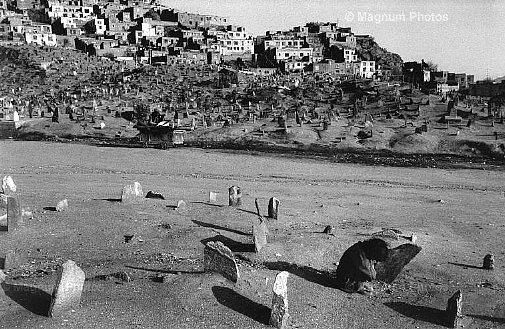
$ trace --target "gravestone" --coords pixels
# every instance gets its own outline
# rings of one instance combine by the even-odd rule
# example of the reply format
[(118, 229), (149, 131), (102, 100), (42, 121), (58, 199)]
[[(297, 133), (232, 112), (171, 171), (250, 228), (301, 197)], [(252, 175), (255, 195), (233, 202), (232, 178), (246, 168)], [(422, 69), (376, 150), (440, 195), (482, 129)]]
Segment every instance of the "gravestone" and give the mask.
[(490, 270), (494, 270), (494, 257), (492, 254), (488, 254), (484, 257), (483, 264), (483, 269)]
[(462, 309), (462, 294), (459, 289), (448, 301), (446, 310), (447, 320), (447, 325), (451, 328), (458, 328), (460, 325), (463, 318)]
[(185, 210), (187, 206), (186, 202), (183, 200), (179, 200), (177, 204), (177, 210)]
[(235, 283), (238, 281), (239, 275), (238, 267), (234, 258), (233, 254), (229, 248), (225, 246), (222, 242), (218, 241), (210, 241), (205, 245), (204, 252), (204, 268), (205, 272), (215, 272), (219, 273), (231, 281)]
[(383, 238), (395, 240), (399, 240), (399, 236), (398, 232), (392, 229), (387, 229), (387, 228), (380, 231), (372, 234), (373, 237), (379, 238)]
[(287, 288), (287, 279), (290, 273), (284, 271), (277, 274), (273, 289), (272, 307), (270, 319), (270, 324), (276, 328), (281, 329), (287, 328), (289, 317), (288, 309)]
[(13, 269), (17, 267), (17, 261), (16, 254), (14, 250), (8, 250), (5, 255), (3, 265), (3, 270), (8, 270)]
[(143, 194), (141, 184), (135, 181), (132, 185), (128, 185), (123, 188), (122, 193), (121, 201), (127, 203), (132, 203), (137, 202), (143, 199)]
[(422, 248), (416, 245), (410, 244), (404, 244), (390, 250), (388, 258), (385, 262), (381, 262), (377, 263), (375, 267), (376, 271), (376, 276), (377, 280), (382, 281), (388, 283), (392, 283), (406, 265), (420, 252)]
[(231, 186), (229, 189), (229, 206), (234, 206), (234, 207), (243, 205), (241, 200), (242, 194), (239, 186)]
[(64, 263), (58, 272), (58, 276), (55, 287), (52, 294), (51, 303), (48, 316), (51, 317), (56, 317), (64, 315), (67, 312), (78, 307), (80, 303), (85, 277), (85, 273), (73, 261), (69, 260)]
[(265, 221), (260, 218), (258, 218), (254, 220), (253, 229), (253, 240), (255, 247), (255, 252), (258, 253), (267, 244), (267, 240), (268, 228)]
[(7, 195), (11, 195), (14, 192), (16, 192), (17, 188), (11, 176), (4, 176), (2, 180), (2, 192)]
[(270, 198), (268, 206), (268, 217), (278, 220), (278, 214), (280, 201), (277, 198), (273, 197), (271, 198)]
[[(1, 270), (0, 271), (0, 284), (4, 282), (6, 280), (6, 276), (4, 272)], [(2, 291), (3, 293), (3, 289), (1, 289)]]
[(217, 201), (217, 193), (215, 192), (211, 192), (213, 191), (209, 192), (209, 202), (212, 203), (216, 203)]
[(68, 209), (68, 201), (69, 200), (65, 199), (61, 201), (56, 205), (56, 211), (60, 212), (64, 211)]
[(327, 225), (323, 231), (324, 234), (332, 234), (333, 228), (331, 225)]
[(11, 231), (16, 229), (21, 224), (22, 220), (22, 214), (20, 206), (18, 201), (16, 197), (8, 196), (7, 199), (7, 231)]

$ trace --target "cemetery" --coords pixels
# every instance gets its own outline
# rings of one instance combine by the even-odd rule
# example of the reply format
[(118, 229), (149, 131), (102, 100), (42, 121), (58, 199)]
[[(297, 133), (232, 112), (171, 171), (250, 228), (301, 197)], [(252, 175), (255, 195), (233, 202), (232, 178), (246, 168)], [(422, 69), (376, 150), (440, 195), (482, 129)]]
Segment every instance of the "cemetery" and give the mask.
[[(53, 143), (3, 141), (0, 148), (11, 155), (1, 162), (2, 182), (0, 225), (0, 316), (3, 326), (10, 328), (110, 327), (177, 328), (405, 328), (498, 328), (505, 323), (502, 236), (503, 172), (470, 169), (454, 171), (430, 168), (371, 167), (323, 162), (302, 158), (289, 158), (182, 148), (167, 152), (146, 148), (101, 148), (87, 145), (63, 144), (55, 150)], [(373, 291), (367, 295), (346, 292), (337, 286), (336, 270), (345, 251), (355, 243), (378, 238), (388, 244), (387, 260), (374, 263)], [(486, 202), (488, 211), (482, 214), (480, 202)]]

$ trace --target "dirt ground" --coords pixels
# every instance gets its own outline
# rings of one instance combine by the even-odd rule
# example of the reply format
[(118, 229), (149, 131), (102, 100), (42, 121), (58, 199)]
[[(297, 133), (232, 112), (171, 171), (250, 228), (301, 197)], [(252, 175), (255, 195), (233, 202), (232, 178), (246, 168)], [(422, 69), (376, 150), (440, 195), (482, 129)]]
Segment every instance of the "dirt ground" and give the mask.
[[(467, 328), (505, 328), (505, 286), (503, 238), (505, 224), (503, 220), (505, 171), (501, 170), (447, 170), (431, 168), (405, 168), (340, 164), (312, 159), (182, 148), (166, 150), (116, 148), (41, 142), (0, 141), (0, 174), (13, 176), (22, 207), (33, 212), (33, 219), (26, 218), (22, 227), (14, 232), (0, 232), (0, 258), (8, 250), (15, 250), (19, 259), (17, 268), (10, 270), (0, 293), (0, 328), (267, 328), (275, 275), (281, 270), (289, 270), (288, 291), (291, 328), (444, 328), (442, 315), (448, 299), (458, 288), (462, 291)], [(374, 297), (347, 294), (332, 287), (331, 274), (345, 249), (358, 240), (363, 240), (382, 228), (397, 228), (406, 236), (416, 234), (422, 251), (390, 286), (382, 286)], [(56, 277), (56, 267), (68, 259), (74, 260), (87, 274), (80, 308), (59, 319), (44, 317)], [(202, 273), (204, 243), (212, 239), (224, 241), (237, 255), (241, 277), (236, 286), (217, 274)], [(268, 245), (258, 255), (251, 251), (252, 221), (256, 219), (254, 201), (256, 197), (265, 215), (269, 197), (276, 197), (281, 201), (279, 221), (269, 220)], [(125, 205), (119, 202), (122, 186), (139, 181), (145, 193), (150, 190), (162, 193), (167, 200), (146, 199), (142, 204)], [(238, 209), (227, 207), (227, 188), (233, 185), (241, 186), (243, 193), (243, 206)], [(483, 256), (490, 252), (495, 255), (496, 270), (481, 270)], [(119, 271), (126, 271), (132, 278), (131, 282), (100, 278)], [(52, 208), (65, 197), (70, 205), (66, 212), (54, 212)], [(208, 204), (209, 191), (219, 192), (217, 204)], [(186, 210), (173, 209), (180, 199), (189, 203)], [(334, 226), (333, 235), (320, 234), (326, 225)], [(135, 234), (131, 243), (124, 243), (124, 234)], [(401, 238), (391, 246), (409, 242)]]

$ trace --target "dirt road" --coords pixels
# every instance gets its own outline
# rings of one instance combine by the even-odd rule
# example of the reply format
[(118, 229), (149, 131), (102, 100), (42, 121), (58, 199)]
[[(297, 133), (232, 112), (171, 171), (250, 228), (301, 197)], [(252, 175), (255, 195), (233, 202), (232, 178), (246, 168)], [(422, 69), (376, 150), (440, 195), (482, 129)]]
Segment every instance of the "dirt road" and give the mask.
[[(441, 316), (448, 298), (458, 289), (462, 290), (469, 328), (505, 328), (505, 286), (503, 238), (504, 233), (505, 171), (500, 171), (378, 167), (332, 163), (315, 160), (264, 155), (236, 154), (185, 148), (168, 150), (111, 148), (57, 143), (2, 141), (0, 145), (0, 174), (14, 177), (22, 207), (33, 211), (34, 219), (26, 219), (23, 227), (12, 233), (0, 232), (0, 258), (6, 250), (16, 250), (20, 266), (8, 272), (3, 297), (0, 290), (0, 328), (260, 328), (267, 327), (273, 281), (279, 270), (288, 269), (292, 273), (288, 280), (288, 294), (292, 328), (426, 328), (443, 327)], [(404, 270), (394, 283), (373, 297), (349, 295), (331, 287), (328, 274), (335, 268), (340, 256), (347, 247), (384, 227), (399, 229), (407, 236), (414, 232), (423, 250)], [(81, 308), (61, 319), (43, 317), (56, 276), (54, 269), (67, 259), (72, 259), (86, 272), (86, 279)], [(239, 258), (240, 280), (235, 286), (218, 275), (202, 273), (204, 243), (217, 236), (228, 242)], [(269, 243), (259, 255), (250, 251), (252, 220), (256, 219), (254, 201), (258, 197), (262, 212), (266, 213), (268, 198), (275, 196), (281, 201), (279, 221), (269, 221)], [(134, 181), (141, 182), (145, 193), (150, 190), (162, 193), (167, 200), (149, 200), (137, 205), (126, 205), (116, 202), (123, 186)], [(227, 189), (232, 185), (241, 186), (243, 193), (243, 207), (236, 209), (227, 207)], [(479, 270), (484, 255), (490, 252), (495, 255), (496, 271)], [(129, 282), (99, 277), (124, 270), (134, 279)], [(69, 210), (61, 213), (50, 210), (58, 201), (67, 198)], [(207, 204), (209, 190), (218, 192), (218, 206)], [(172, 209), (181, 198), (189, 204), (185, 212)], [(320, 234), (326, 225), (334, 226), (334, 235)], [(132, 243), (124, 243), (124, 234), (135, 234)], [(166, 276), (164, 283), (156, 282), (159, 275)], [(392, 245), (409, 242), (403, 238)], [(19, 287), (37, 287), (29, 290)]]

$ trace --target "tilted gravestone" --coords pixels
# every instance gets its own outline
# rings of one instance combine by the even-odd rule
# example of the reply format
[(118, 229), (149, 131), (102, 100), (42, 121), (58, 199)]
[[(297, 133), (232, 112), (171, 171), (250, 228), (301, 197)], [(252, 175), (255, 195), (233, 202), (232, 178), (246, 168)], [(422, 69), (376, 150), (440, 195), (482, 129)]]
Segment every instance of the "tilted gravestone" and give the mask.
[(386, 261), (377, 263), (375, 267), (376, 271), (376, 276), (377, 280), (389, 283), (393, 282), (394, 280), (400, 273), (404, 267), (406, 265), (420, 252), (422, 248), (416, 245), (410, 244), (404, 244), (390, 250), (388, 258)]
[(270, 324), (276, 328), (283, 329), (287, 327), (289, 318), (288, 308), (287, 287), (287, 279), (290, 273), (284, 271), (277, 274), (273, 289), (272, 307), (270, 319)]
[(241, 200), (242, 194), (239, 186), (231, 186), (229, 189), (229, 206), (234, 206), (234, 207), (243, 205)]
[(278, 214), (280, 201), (274, 197), (273, 197), (269, 200), (268, 209), (268, 217), (278, 220)]
[(53, 291), (48, 316), (51, 317), (57, 317), (63, 315), (67, 312), (78, 307), (80, 303), (85, 277), (84, 271), (77, 266), (75, 262), (69, 260), (64, 263), (58, 272), (58, 276), (55, 287)]
[(121, 201), (127, 203), (132, 203), (139, 202), (144, 199), (142, 188), (140, 184), (141, 183), (135, 182), (131, 185), (128, 185), (123, 188), (122, 193)]
[(483, 264), (483, 269), (490, 270), (494, 270), (494, 257), (492, 254), (488, 254), (484, 257)]
[(22, 221), (22, 214), (20, 206), (18, 201), (16, 197), (11, 196), (7, 196), (7, 231), (11, 231), (16, 229), (17, 228), (18, 228)]
[(231, 281), (235, 283), (237, 282), (240, 276), (239, 274), (238, 267), (233, 254), (229, 248), (225, 246), (222, 242), (218, 241), (210, 241), (205, 245), (204, 252), (204, 268), (205, 272), (215, 272), (219, 273)]
[(255, 247), (255, 252), (260, 252), (260, 251), (263, 247), (267, 245), (267, 239), (268, 229), (265, 221), (260, 218), (258, 218), (254, 221), (253, 228), (253, 240)]
[(462, 306), (462, 294), (459, 289), (448, 301), (447, 308), (446, 307), (447, 325), (451, 328), (458, 328), (460, 325), (462, 319), (463, 321)]

